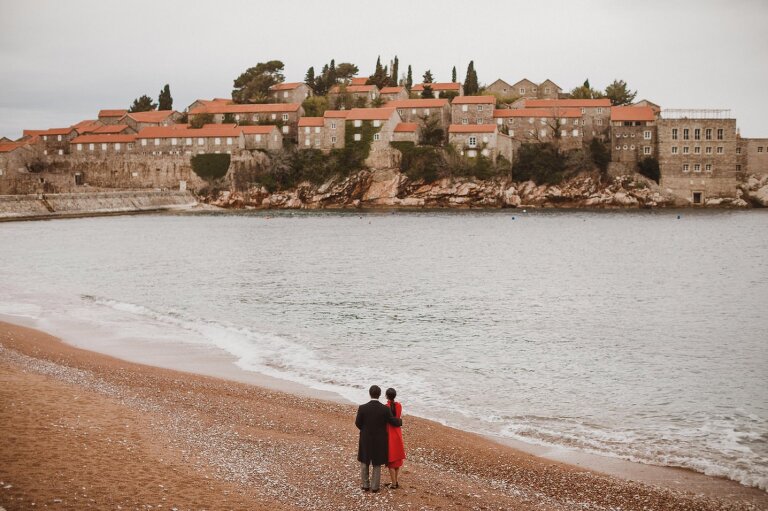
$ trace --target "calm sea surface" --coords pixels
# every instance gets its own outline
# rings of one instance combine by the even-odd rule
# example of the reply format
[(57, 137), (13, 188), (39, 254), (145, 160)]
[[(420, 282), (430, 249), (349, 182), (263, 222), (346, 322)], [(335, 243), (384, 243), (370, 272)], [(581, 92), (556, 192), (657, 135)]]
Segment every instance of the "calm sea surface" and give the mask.
[(95, 325), (127, 341), (134, 338), (208, 346), (231, 353), (240, 367), (334, 391), (359, 402), (372, 382), (397, 388), (408, 412), (432, 418), (461, 428), (664, 465), (682, 466), (766, 489), (768, 485), (768, 212), (513, 212), (486, 213), (280, 214), (157, 215), (0, 224), (0, 313), (34, 318), (54, 331), (63, 324)]

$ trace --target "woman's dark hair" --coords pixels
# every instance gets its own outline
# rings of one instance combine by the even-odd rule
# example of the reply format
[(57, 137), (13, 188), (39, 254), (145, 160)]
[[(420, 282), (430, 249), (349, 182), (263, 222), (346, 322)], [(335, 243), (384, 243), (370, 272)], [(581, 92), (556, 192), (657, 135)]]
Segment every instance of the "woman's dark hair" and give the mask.
[(395, 389), (393, 388), (388, 388), (385, 393), (385, 394), (387, 398), (390, 402), (390, 408), (394, 417), (396, 414), (395, 399), (397, 394)]

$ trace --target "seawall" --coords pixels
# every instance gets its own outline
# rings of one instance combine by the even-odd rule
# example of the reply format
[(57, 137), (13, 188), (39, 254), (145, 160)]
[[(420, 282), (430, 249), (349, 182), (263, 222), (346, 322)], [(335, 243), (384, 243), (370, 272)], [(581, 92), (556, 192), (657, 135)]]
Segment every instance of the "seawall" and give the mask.
[(0, 221), (25, 220), (68, 217), (114, 215), (187, 208), (194, 206), (199, 202), (191, 191), (169, 191), (137, 190), (133, 191), (96, 192), (18, 195), (0, 195)]

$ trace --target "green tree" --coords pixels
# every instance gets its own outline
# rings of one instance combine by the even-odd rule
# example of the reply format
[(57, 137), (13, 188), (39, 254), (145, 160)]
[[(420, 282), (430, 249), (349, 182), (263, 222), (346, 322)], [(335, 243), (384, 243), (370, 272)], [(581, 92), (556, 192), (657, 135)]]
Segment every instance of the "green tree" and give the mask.
[(468, 66), (466, 75), (464, 83), (464, 95), (476, 95), (479, 91), (479, 86), (476, 72), (473, 61), (470, 61)]
[(134, 100), (128, 111), (133, 113), (134, 112), (142, 112), (155, 110), (157, 106), (153, 101), (148, 95), (143, 95)]
[(399, 60), (396, 54), (393, 61), (392, 68), (390, 71), (390, 85), (394, 86), (398, 85), (399, 61)]
[(606, 174), (611, 158), (610, 153), (605, 143), (602, 142), (596, 138), (593, 138), (590, 144), (590, 152), (592, 160), (602, 174)]
[(264, 103), (268, 101), (268, 92), (270, 87), (276, 84), (283, 82), (285, 78), (282, 72), (284, 68), (284, 64), (278, 60), (274, 60), (264, 63), (259, 63), (255, 66), (248, 69), (234, 80), (234, 88), (232, 92), (232, 98), (235, 103)]
[(171, 95), (170, 89), (168, 84), (166, 84), (159, 94), (158, 103), (158, 110), (172, 110), (173, 106), (173, 99)]
[(306, 117), (321, 117), (328, 108), (328, 99), (324, 96), (312, 96), (305, 99), (302, 104)]
[(321, 74), (315, 78), (315, 85), (314, 90), (316, 95), (321, 96), (325, 96), (329, 89), (329, 85), (327, 79), (329, 72), (329, 65), (325, 64), (322, 69)]
[(432, 88), (429, 84), (433, 83), (433, 78), (431, 70), (427, 70), (423, 76), (423, 82), (424, 86), (421, 95), (422, 98), (434, 98), (434, 92)]
[(306, 71), (304, 82), (313, 92), (317, 92), (315, 90), (316, 82), (315, 71), (313, 65)]
[(457, 67), (453, 66), (452, 71), (452, 76), (451, 80), (454, 84), (457, 80), (457, 73), (456, 68)]
[(347, 81), (353, 77), (359, 72), (359, 68), (354, 64), (344, 62), (346, 63), (340, 63), (336, 68), (336, 80)]
[(563, 180), (566, 164), (566, 159), (557, 149), (555, 145), (548, 143), (538, 143), (536, 144), (523, 144), (518, 151), (517, 158), (513, 166), (512, 171), (514, 179), (519, 181), (532, 180), (538, 185), (545, 184), (557, 184)]
[(409, 94), (411, 90), (413, 85), (413, 81), (412, 70), (411, 65), (409, 65), (407, 70), (407, 74), (405, 84), (405, 86)]
[(659, 183), (660, 177), (660, 169), (658, 160), (652, 157), (644, 157), (639, 163), (639, 173), (646, 177), (653, 180), (657, 183)]
[(615, 80), (605, 88), (605, 96), (611, 100), (611, 104), (615, 106), (620, 105), (627, 105), (632, 103), (637, 95), (637, 91), (630, 91), (625, 80)]
[(598, 99), (604, 97), (602, 92), (598, 90), (591, 88), (590, 84), (587, 78), (584, 83), (580, 86), (575, 88), (570, 91), (570, 97), (574, 99)]

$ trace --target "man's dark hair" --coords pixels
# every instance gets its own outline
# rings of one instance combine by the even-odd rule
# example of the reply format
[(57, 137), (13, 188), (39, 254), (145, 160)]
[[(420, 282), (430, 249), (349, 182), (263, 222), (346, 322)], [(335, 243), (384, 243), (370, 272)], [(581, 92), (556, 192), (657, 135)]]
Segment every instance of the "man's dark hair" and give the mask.
[(381, 390), (379, 386), (375, 385), (374, 385), (370, 387), (369, 392), (370, 397), (374, 399), (378, 399), (379, 398), (381, 394)]

